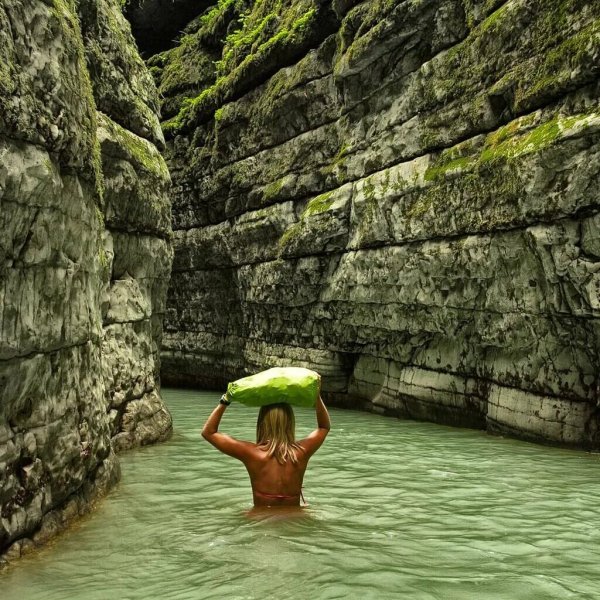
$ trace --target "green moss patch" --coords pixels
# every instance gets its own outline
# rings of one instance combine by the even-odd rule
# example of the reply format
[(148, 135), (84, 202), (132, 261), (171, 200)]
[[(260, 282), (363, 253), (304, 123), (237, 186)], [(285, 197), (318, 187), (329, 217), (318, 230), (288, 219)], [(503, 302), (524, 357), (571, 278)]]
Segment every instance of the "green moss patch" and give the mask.
[(283, 186), (285, 181), (285, 177), (281, 179), (276, 181), (266, 186), (263, 191), (263, 200), (266, 204), (271, 201), (277, 197)]
[(528, 107), (539, 98), (546, 98), (559, 95), (571, 87), (581, 85), (584, 81), (578, 81), (577, 73), (586, 73), (591, 65), (597, 62), (600, 54), (600, 19), (597, 19), (571, 37), (541, 56), (531, 71), (522, 73), (524, 79), (518, 79), (515, 91), (515, 106), (517, 110)]
[(279, 241), (280, 248), (283, 248), (294, 240), (309, 226), (308, 221), (315, 216), (326, 212), (331, 208), (335, 201), (334, 195), (336, 191), (331, 191), (320, 195), (310, 200), (303, 212), (299, 221), (288, 228), (283, 234)]
[(558, 115), (540, 124), (536, 123), (540, 118), (540, 112), (519, 118), (487, 135), (481, 149), (469, 148), (468, 143), (464, 143), (442, 152), (438, 158), (425, 172), (424, 180), (430, 182), (444, 179), (451, 174), (477, 170), (487, 163), (511, 161), (525, 155), (538, 152), (578, 130), (583, 130), (592, 123), (600, 119), (600, 113), (595, 112), (570, 116)]
[(582, 0), (560, 0), (542, 5), (533, 12), (528, 3), (508, 0), (475, 26), (468, 37), (432, 62), (430, 75), (423, 79), (423, 108), (433, 110), (440, 105), (476, 94), (486, 98), (495, 97), (504, 99), (515, 115), (546, 104), (554, 97), (597, 77), (596, 63), (600, 44), (597, 21), (600, 16), (600, 7), (598, 3), (591, 4)]
[[(527, 115), (510, 123), (485, 137), (479, 137), (470, 148), (467, 142), (442, 152), (426, 171), (423, 179), (428, 185), (411, 191), (406, 196), (403, 215), (407, 220), (422, 219), (424, 214), (443, 215), (450, 201), (455, 207), (457, 202), (468, 202), (468, 209), (456, 211), (453, 217), (453, 225), (460, 231), (480, 230), (483, 225), (488, 230), (504, 227), (519, 218), (514, 207), (523, 202), (523, 173), (529, 173), (532, 165), (522, 165), (525, 156), (540, 153), (564, 140), (586, 134), (596, 134), (600, 128), (600, 112), (572, 115), (554, 115), (540, 123), (543, 114), (539, 111), (531, 115)], [(432, 222), (435, 229), (436, 221), (434, 217)], [(536, 161), (544, 160), (541, 155)]]
[(499, 6), (503, 4), (507, 0), (462, 0), (463, 7), (465, 12), (466, 22), (467, 26), (471, 29), (475, 28), (481, 21), (485, 20), (487, 16), (497, 10)]
[(108, 131), (112, 142), (117, 144), (121, 152), (136, 166), (154, 175), (161, 180), (168, 180), (169, 174), (165, 161), (153, 144), (122, 127), (101, 113), (99, 113), (99, 117), (100, 125)]
[(325, 212), (331, 207), (334, 202), (335, 198), (332, 198), (335, 192), (331, 191), (320, 195), (312, 199), (307, 206), (304, 211), (302, 216), (303, 218)]
[(514, 159), (523, 155), (537, 152), (553, 144), (568, 132), (580, 128), (585, 128), (590, 121), (600, 118), (600, 113), (593, 113), (586, 115), (563, 116), (559, 115), (523, 134), (505, 138), (501, 135), (501, 131), (488, 137), (478, 160), (480, 164), (501, 159), (506, 160)]
[(279, 241), (279, 245), (280, 249), (282, 249), (289, 244), (298, 237), (303, 228), (302, 222), (298, 222), (290, 226), (282, 235)]
[[(166, 122), (162, 128), (170, 135), (186, 130), (191, 125), (211, 118), (223, 103), (232, 99), (265, 71), (275, 71), (281, 58), (306, 45), (313, 31), (317, 29), (320, 4), (314, 0), (295, 0), (285, 6), (282, 0), (256, 0), (248, 10), (229, 22), (229, 29), (220, 52), (220, 58), (214, 61), (214, 81), (200, 93), (183, 101), (178, 113)], [(222, 13), (234, 5), (230, 2), (221, 2), (202, 19), (199, 31), (190, 37), (197, 39), (202, 38), (204, 28), (213, 26)], [(167, 77), (167, 66), (162, 77)], [(182, 43), (192, 44), (184, 39)]]
[(96, 191), (98, 203), (103, 204), (104, 182), (100, 154), (100, 148), (97, 136), (97, 116), (92, 84), (88, 70), (80, 25), (76, 10), (75, 3), (68, 0), (52, 0), (51, 13), (58, 23), (61, 35), (68, 46), (71, 55), (77, 64), (79, 77), (75, 82), (76, 88), (72, 91), (85, 101), (85, 121), (82, 126), (80, 147), (76, 149), (84, 154), (84, 163), (91, 173), (84, 173), (85, 177), (91, 180)]
[(429, 168), (428, 168), (423, 178), (427, 181), (438, 179), (442, 176), (451, 171), (463, 170), (473, 164), (473, 159), (470, 157), (459, 157)]

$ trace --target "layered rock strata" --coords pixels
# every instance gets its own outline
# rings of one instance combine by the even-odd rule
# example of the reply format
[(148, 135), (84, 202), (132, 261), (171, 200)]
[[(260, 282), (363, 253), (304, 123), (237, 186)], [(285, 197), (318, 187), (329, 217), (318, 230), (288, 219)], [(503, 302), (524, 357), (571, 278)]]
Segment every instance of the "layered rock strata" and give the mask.
[(165, 380), (180, 385), (221, 386), (229, 379), (272, 365), (297, 364), (320, 370), (328, 397), (343, 405), (360, 405), (391, 414), (478, 427), (534, 440), (592, 448), (600, 447), (600, 102), (600, 4), (577, 0), (395, 0), (317, 2), (221, 2), (193, 24), (179, 46), (149, 61), (164, 97), (169, 164), (174, 182), (174, 270), (167, 305), (162, 372)]
[(114, 451), (167, 438), (171, 429), (171, 419), (160, 399), (158, 372), (161, 323), (171, 258), (170, 235), (169, 173), (157, 149), (165, 144), (157, 119), (156, 92), (116, 0), (28, 0), (24, 2), (0, 2), (0, 299), (0, 555), (9, 561), (43, 543), (76, 516), (89, 510), (94, 500), (108, 491), (119, 478), (119, 465)]

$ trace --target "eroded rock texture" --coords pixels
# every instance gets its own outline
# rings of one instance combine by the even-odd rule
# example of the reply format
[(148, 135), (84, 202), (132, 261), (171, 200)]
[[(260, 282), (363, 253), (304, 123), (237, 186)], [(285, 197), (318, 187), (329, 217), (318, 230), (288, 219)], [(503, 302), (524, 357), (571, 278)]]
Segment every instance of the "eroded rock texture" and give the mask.
[(171, 259), (170, 231), (169, 174), (156, 146), (165, 143), (158, 123), (156, 93), (152, 80), (138, 54), (117, 0), (80, 0), (77, 4), (62, 0), (0, 1), (0, 552), (8, 561), (44, 542), (73, 517), (88, 510), (93, 500), (107, 491), (120, 477), (115, 450), (165, 439), (171, 431), (171, 418), (160, 400), (158, 379), (161, 320)]
[(600, 356), (600, 106), (600, 3), (580, 0), (479, 0), (223, 2), (195, 22), (179, 46), (150, 60), (163, 96), (170, 167), (174, 181), (175, 262), (168, 302), (163, 358), (163, 378), (175, 384), (217, 386), (241, 374), (274, 365), (305, 365), (321, 371), (328, 396), (345, 405), (365, 404), (383, 412), (510, 433), (529, 439), (596, 448), (600, 445), (599, 392)]

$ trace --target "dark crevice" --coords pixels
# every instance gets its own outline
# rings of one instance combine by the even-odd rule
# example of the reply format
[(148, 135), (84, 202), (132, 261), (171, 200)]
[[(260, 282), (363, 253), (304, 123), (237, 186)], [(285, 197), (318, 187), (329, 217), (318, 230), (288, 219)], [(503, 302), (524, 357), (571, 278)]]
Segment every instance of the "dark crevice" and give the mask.
[(210, 6), (216, 4), (216, 0), (131, 0), (126, 4), (124, 13), (131, 25), (132, 33), (136, 41), (141, 55), (145, 58), (176, 46), (179, 38), (186, 26), (196, 17), (200, 15)]
[(38, 350), (34, 350), (24, 354), (15, 354), (8, 357), (0, 357), (0, 362), (5, 362), (28, 359), (40, 355), (50, 355), (59, 352), (79, 347), (83, 347), (90, 343), (95, 343), (99, 340), (92, 338), (87, 339), (87, 340), (69, 345), (57, 346), (51, 346), (46, 350), (42, 351)]
[(169, 242), (171, 241), (171, 234), (161, 231), (145, 229), (130, 229), (126, 227), (120, 227), (110, 223), (106, 223), (106, 230), (110, 232), (130, 236), (135, 236), (136, 238), (145, 237), (154, 239), (157, 238)]

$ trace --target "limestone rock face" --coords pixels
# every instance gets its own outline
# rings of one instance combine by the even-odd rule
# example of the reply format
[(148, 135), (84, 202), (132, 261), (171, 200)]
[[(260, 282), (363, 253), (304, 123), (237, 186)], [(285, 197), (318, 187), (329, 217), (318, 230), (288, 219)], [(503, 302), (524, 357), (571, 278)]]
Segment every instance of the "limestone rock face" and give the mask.
[(156, 89), (139, 55), (117, 1), (3, 0), (0, 4), (0, 553), (12, 559), (45, 541), (75, 516), (88, 511), (94, 498), (105, 493), (120, 477), (115, 450), (166, 439), (172, 423), (159, 395), (159, 349), (167, 281), (171, 264), (169, 174), (156, 146), (165, 143), (158, 122)]
[(196, 23), (178, 47), (150, 60), (164, 97), (169, 162), (174, 182), (174, 270), (167, 305), (163, 358), (163, 379), (176, 384), (215, 386), (248, 372), (276, 365), (292, 364), (313, 367), (323, 374), (325, 392), (339, 404), (366, 406), (385, 413), (484, 428), (535, 440), (594, 448), (600, 447), (600, 226), (598, 186), (600, 179), (600, 4), (577, 0), (547, 3), (540, 0), (429, 0), (231, 3), (243, 16), (221, 3)]

